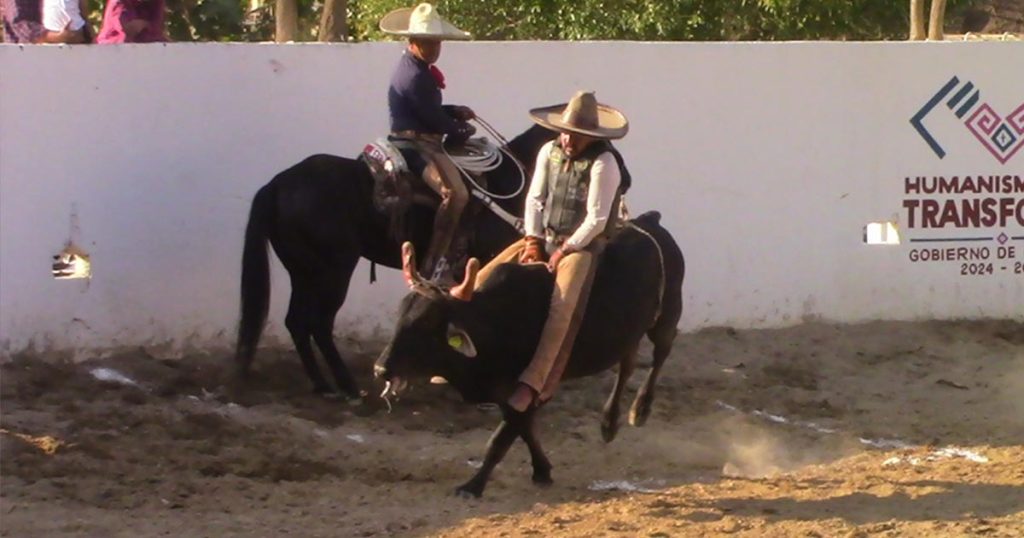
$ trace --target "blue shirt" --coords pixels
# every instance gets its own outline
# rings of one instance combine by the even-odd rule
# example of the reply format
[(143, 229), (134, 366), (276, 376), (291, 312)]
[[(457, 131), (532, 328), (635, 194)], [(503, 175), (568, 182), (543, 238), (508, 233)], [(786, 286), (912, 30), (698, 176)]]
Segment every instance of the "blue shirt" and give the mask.
[(402, 56), (392, 76), (388, 93), (388, 100), (392, 132), (408, 130), (424, 133), (444, 134), (456, 136), (464, 136), (470, 127), (467, 123), (456, 119), (447, 112), (453, 108), (442, 106), (441, 90), (429, 69), (429, 65), (416, 57), (407, 50)]

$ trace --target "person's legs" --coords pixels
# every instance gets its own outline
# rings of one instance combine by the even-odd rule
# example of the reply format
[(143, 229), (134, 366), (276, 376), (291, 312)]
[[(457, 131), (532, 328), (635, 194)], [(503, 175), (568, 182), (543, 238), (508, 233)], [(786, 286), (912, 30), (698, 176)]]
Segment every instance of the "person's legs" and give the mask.
[(599, 258), (599, 254), (593, 251), (583, 252), (587, 259), (579, 261), (573, 277), (574, 281), (571, 293), (575, 295), (575, 305), (571, 307), (572, 312), (554, 363), (548, 375), (544, 386), (540, 393), (539, 398), (541, 402), (545, 402), (551, 398), (561, 380), (570, 357), (587, 308)]
[(517, 263), (525, 247), (525, 239), (520, 239), (512, 244), (481, 268), (477, 274), (475, 289), (479, 289), (497, 266), (506, 263)]
[(525, 410), (537, 396), (548, 400), (555, 389), (567, 363), (585, 308), (593, 276), (594, 254), (585, 251), (568, 254), (559, 263), (548, 318), (533, 358), (519, 378), (520, 384), (509, 400), (509, 404), (516, 410)]
[(434, 277), (439, 262), (446, 254), (456, 233), (461, 215), (469, 200), (469, 194), (460, 172), (446, 155), (430, 148), (430, 162), (426, 167), (423, 174), (425, 182), (441, 196), (441, 202), (436, 212), (430, 243), (420, 268), (424, 274)]

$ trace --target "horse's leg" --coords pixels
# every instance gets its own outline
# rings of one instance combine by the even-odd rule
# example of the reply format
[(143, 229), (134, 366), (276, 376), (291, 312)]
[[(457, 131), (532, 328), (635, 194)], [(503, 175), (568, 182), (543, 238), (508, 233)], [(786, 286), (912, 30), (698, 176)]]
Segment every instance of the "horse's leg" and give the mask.
[(514, 425), (507, 417), (496, 429), (489, 440), (484, 460), (481, 467), (471, 479), (456, 489), (455, 494), (461, 497), (481, 497), (491, 473), (496, 466), (504, 457), (516, 437), (520, 435), (522, 424), (521, 420), (516, 420)]
[(654, 396), (655, 385), (661, 369), (670, 352), (677, 330), (674, 323), (656, 326), (648, 332), (648, 336), (654, 344), (652, 367), (644, 383), (639, 390), (631, 408), (629, 422), (633, 426), (643, 426), (649, 417)]
[(527, 445), (531, 457), (531, 461), (533, 470), (532, 481), (539, 486), (547, 486), (553, 483), (551, 476), (552, 465), (544, 453), (536, 433), (536, 426), (535, 417), (537, 412), (537, 408), (532, 408), (523, 415), (524, 422), (520, 432), (520, 436)]
[(359, 389), (343, 360), (334, 341), (333, 332), (335, 318), (345, 300), (352, 275), (359, 258), (358, 256), (332, 265), (332, 271), (322, 273), (317, 290), (316, 305), (313, 311), (313, 338), (321, 352), (322, 357), (330, 369), (338, 388), (351, 398), (360, 398)]
[(333, 392), (321, 373), (315, 357), (311, 342), (315, 293), (306, 276), (292, 274), (291, 282), (292, 290), (289, 306), (285, 322), (301, 360), (304, 368), (314, 387), (314, 392), (322, 394)]
[(604, 407), (601, 427), (602, 437), (606, 443), (611, 442), (615, 437), (619, 428), (620, 408), (620, 399), (629, 378), (632, 374), (635, 367), (637, 346), (635, 344), (619, 363), (619, 369), (614, 388)]

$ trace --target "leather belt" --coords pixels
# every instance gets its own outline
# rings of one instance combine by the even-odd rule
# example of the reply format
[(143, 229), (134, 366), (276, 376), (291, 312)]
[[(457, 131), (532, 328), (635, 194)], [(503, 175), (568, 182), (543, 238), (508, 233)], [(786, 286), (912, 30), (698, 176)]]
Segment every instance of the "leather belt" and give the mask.
[(410, 130), (393, 131), (392, 136), (397, 138), (410, 139), (414, 140), (419, 139), (435, 142), (441, 142), (443, 138), (443, 135), (439, 133), (427, 133)]

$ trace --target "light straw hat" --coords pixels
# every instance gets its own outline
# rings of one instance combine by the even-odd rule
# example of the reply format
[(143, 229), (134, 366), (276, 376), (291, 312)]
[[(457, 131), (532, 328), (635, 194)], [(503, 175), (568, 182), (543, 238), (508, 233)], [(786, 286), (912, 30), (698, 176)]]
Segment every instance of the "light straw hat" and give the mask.
[(620, 139), (628, 133), (629, 123), (624, 114), (612, 107), (598, 103), (593, 92), (578, 91), (568, 103), (532, 109), (529, 113), (533, 121), (547, 128), (562, 132), (577, 133), (597, 138), (608, 139)]
[(442, 40), (467, 40), (472, 39), (470, 33), (459, 29), (441, 16), (433, 5), (426, 3), (422, 3), (414, 8), (400, 8), (389, 13), (382, 18), (379, 24), (381, 30), (389, 34), (412, 38), (420, 38)]

